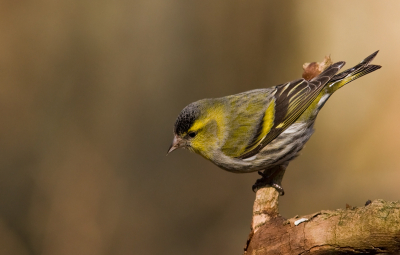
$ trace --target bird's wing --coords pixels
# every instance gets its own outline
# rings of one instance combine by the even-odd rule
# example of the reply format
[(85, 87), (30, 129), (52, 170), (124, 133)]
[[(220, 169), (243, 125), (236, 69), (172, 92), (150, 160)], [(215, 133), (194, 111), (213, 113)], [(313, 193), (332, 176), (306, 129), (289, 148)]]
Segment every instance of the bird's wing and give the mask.
[[(226, 110), (227, 111), (225, 116), (228, 120), (229, 125), (219, 125), (225, 130), (221, 133), (225, 133), (224, 139), (221, 145), (221, 151), (226, 155), (232, 157), (238, 157), (244, 153), (249, 146), (249, 142), (254, 138), (254, 134), (262, 131), (257, 129), (260, 122), (269, 117), (273, 117), (274, 112), (270, 110), (266, 110), (269, 104), (274, 99), (272, 94), (275, 90), (275, 88), (270, 88), (266, 89), (260, 89), (249, 91), (234, 95), (228, 96), (223, 98), (227, 105)], [(264, 129), (268, 129), (267, 124), (263, 125)], [(270, 127), (272, 127), (273, 122), (270, 122)], [(268, 132), (264, 132), (265, 136)]]
[(251, 142), (248, 145), (244, 151), (238, 158), (244, 159), (253, 156), (274, 139), (287, 128), (296, 121), (298, 117), (302, 114), (318, 95), (325, 85), (341, 68), (346, 62), (337, 62), (329, 67), (318, 76), (309, 81), (302, 79), (283, 84), (276, 87), (274, 98), (270, 103), (265, 112), (262, 120), (259, 124), (258, 131)]

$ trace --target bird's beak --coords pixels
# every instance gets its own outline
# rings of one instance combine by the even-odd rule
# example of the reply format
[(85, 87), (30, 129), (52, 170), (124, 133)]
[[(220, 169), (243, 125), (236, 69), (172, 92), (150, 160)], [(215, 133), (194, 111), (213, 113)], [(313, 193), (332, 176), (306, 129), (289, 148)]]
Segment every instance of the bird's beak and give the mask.
[(169, 149), (168, 150), (167, 155), (173, 151), (183, 146), (182, 141), (182, 139), (176, 135), (175, 135), (171, 145)]

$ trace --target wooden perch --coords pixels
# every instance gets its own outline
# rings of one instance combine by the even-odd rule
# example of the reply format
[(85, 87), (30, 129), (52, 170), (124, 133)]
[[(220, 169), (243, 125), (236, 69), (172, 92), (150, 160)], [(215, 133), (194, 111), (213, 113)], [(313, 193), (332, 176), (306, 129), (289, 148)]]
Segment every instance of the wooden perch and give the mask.
[[(245, 249), (245, 255), (255, 254), (260, 255), (266, 254), (270, 255), (279, 254), (346, 254), (369, 253), (389, 253), (400, 252), (400, 202), (386, 202), (382, 200), (368, 201), (364, 207), (352, 207), (346, 204), (346, 209), (340, 209), (332, 211), (322, 211), (306, 216), (293, 218), (288, 220), (279, 215), (279, 193), (274, 187), (264, 187), (257, 190), (254, 204), (251, 231)], [(273, 182), (281, 185), (285, 169), (275, 176)]]
[(322, 211), (306, 216), (294, 218), (287, 220), (280, 216), (278, 210), (278, 193), (273, 187), (265, 187), (257, 191), (254, 206), (252, 228), (245, 250), (246, 255), (255, 254), (259, 255), (266, 254), (270, 255), (277, 254), (345, 254), (368, 253), (392, 253), (400, 251), (400, 202), (386, 202), (382, 200), (376, 200), (366, 206), (356, 208), (348, 206), (348, 208), (331, 211)]

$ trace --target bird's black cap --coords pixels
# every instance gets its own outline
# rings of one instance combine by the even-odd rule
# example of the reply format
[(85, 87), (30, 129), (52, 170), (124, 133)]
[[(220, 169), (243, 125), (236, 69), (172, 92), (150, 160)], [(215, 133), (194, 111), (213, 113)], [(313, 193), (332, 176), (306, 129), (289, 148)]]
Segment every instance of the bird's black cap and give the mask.
[(200, 108), (198, 104), (196, 103), (191, 103), (183, 109), (177, 118), (174, 128), (174, 132), (179, 135), (184, 133), (188, 131), (195, 121), (200, 115)]

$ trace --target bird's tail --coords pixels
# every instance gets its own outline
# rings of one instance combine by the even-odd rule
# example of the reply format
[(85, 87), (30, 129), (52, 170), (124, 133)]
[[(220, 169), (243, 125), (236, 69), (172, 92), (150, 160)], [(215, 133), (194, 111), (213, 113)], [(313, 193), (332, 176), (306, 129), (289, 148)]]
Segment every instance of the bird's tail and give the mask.
[(380, 51), (377, 51), (372, 54), (366, 58), (357, 65), (338, 74), (332, 77), (330, 81), (328, 83), (326, 87), (328, 89), (328, 93), (331, 94), (348, 83), (357, 79), (365, 75), (381, 68), (381, 66), (379, 65), (369, 65), (369, 64), (375, 57), (378, 53)]

